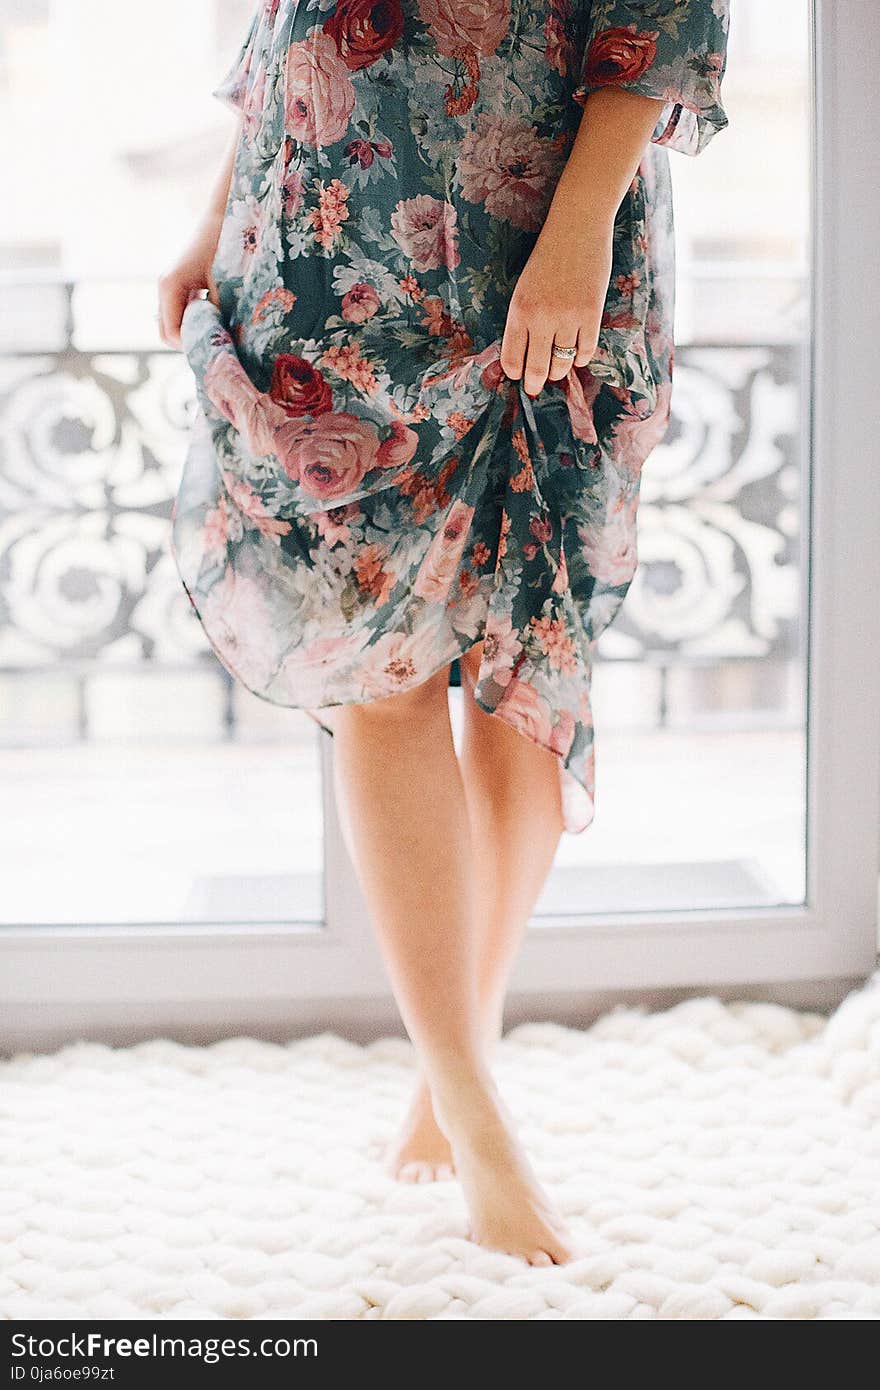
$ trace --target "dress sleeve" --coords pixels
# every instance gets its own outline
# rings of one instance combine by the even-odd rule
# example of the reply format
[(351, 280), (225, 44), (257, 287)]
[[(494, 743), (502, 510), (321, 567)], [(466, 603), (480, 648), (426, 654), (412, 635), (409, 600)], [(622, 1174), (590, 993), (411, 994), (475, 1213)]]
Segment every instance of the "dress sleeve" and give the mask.
[(595, 0), (591, 7), (581, 65), (573, 97), (582, 104), (592, 91), (609, 85), (665, 101), (651, 138), (653, 142), (692, 155), (700, 153), (715, 133), (727, 126), (728, 119), (721, 102), (720, 87), (725, 68), (729, 22), (729, 0)]
[(267, 0), (261, 0), (257, 6), (244, 40), (233, 61), (220, 83), (213, 89), (211, 94), (235, 110), (245, 111), (249, 92), (253, 83), (257, 61), (259, 44), (264, 26), (264, 13), (267, 7)]

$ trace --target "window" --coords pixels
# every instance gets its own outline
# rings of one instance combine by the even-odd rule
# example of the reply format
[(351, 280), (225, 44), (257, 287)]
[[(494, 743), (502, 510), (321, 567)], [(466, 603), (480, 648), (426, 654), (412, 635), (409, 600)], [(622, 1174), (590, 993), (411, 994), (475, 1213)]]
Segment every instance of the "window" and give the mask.
[[(323, 919), (320, 755), (314, 722), (301, 712), (274, 709), (235, 685), (215, 660), (186, 598), (168, 549), (168, 524), (192, 403), (191, 375), (181, 357), (162, 347), (154, 324), (155, 276), (190, 233), (229, 130), (231, 117), (210, 94), (246, 24), (251, 0), (156, 5), (127, 12), (96, 0), (78, 0), (62, 7), (19, 4), (1, 24), (6, 66), (0, 95), (3, 123), (29, 135), (3, 145), (3, 181), (18, 190), (15, 219), (3, 232), (5, 353), (3, 360), (4, 513), (0, 678), (0, 756), (7, 855), (2, 919), (14, 923), (196, 923), (279, 920), (315, 924)], [(34, 148), (55, 150), (52, 172), (27, 156)], [(138, 52), (138, 61), (116, 61), (126, 46)]]
[(594, 682), (598, 782), (596, 823), (581, 839), (566, 840), (542, 903), (541, 922), (563, 912), (679, 910), (803, 903), (806, 890), (806, 757), (808, 596), (802, 580), (809, 543), (810, 411), (810, 137), (811, 127), (810, 6), (807, 0), (780, 0), (771, 13), (756, 0), (739, 0), (733, 16), (724, 98), (731, 126), (695, 160), (672, 155), (677, 257), (676, 367), (672, 427), (644, 468), (639, 526), (639, 570), (622, 612), (601, 640)]
[[(229, 114), (210, 96), (245, 28), (253, 0), (162, 0), (130, 13), (107, 0), (71, 0), (62, 7), (20, 1), (0, 17), (0, 120), (28, 136), (7, 141), (0, 156), (3, 186), (17, 189), (0, 226), (3, 341), (0, 345), (0, 760), (5, 821), (1, 990), (8, 1029), (40, 1032), (174, 1021), (205, 1025), (327, 1016), (325, 1001), (385, 999), (388, 994), (332, 805), (329, 742), (304, 714), (269, 707), (232, 684), (207, 648), (170, 558), (167, 529), (193, 401), (187, 368), (154, 334), (154, 280), (200, 212), (229, 127)], [(878, 836), (878, 508), (871, 366), (875, 329), (860, 283), (877, 283), (877, 192), (858, 133), (874, 130), (880, 99), (855, 10), (822, 0), (736, 0), (726, 98), (732, 127), (694, 162), (673, 153), (679, 274), (674, 425), (644, 469), (639, 576), (597, 655), (598, 817), (582, 838), (566, 837), (515, 977), (521, 991), (573, 998), (588, 990), (839, 978), (867, 971), (874, 957)], [(136, 40), (137, 61), (115, 62), (120, 46)]]

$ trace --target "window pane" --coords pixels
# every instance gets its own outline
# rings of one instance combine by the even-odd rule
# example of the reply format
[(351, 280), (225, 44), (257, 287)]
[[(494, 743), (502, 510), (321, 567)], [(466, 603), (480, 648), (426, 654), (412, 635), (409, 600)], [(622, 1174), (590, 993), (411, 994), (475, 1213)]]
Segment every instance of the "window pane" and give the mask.
[(803, 589), (809, 447), (809, 239), (811, 92), (808, 0), (736, 0), (724, 94), (731, 125), (696, 160), (672, 153), (678, 270), (673, 424), (644, 469), (639, 524), (639, 569), (623, 609), (600, 643), (594, 681), (597, 758), (597, 818), (582, 837), (565, 837), (540, 910), (544, 913), (687, 909), (802, 902), (805, 878), (805, 633)]
[[(233, 683), (213, 656), (180, 583), (169, 548), (171, 504), (179, 481), (193, 404), (192, 376), (180, 355), (164, 349), (156, 336), (154, 276), (181, 246), (201, 210), (231, 124), (230, 114), (210, 95), (244, 32), (253, 0), (199, 0), (126, 7), (104, 0), (66, 0), (65, 5), (16, 4), (0, 16), (0, 121), (22, 136), (3, 142), (0, 167), (4, 187), (17, 189), (4, 212), (0, 397), (0, 808), (4, 823), (4, 923), (319, 921), (323, 918), (321, 791), (317, 726), (302, 712), (274, 708)], [(34, 149), (53, 152), (52, 177), (33, 156)], [(136, 45), (137, 63), (117, 61)]]

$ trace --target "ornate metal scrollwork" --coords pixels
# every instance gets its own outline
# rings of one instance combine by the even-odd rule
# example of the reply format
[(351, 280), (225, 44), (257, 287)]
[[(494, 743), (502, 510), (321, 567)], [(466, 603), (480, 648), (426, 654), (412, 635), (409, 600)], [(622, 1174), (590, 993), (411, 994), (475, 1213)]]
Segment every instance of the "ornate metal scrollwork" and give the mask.
[[(178, 482), (193, 401), (191, 379), (183, 358), (169, 351), (81, 353), (69, 345), (60, 352), (9, 357), (0, 363), (0, 662), (7, 670), (86, 662), (193, 664), (209, 657), (206, 642), (182, 590), (168, 546), (170, 510)], [(600, 652), (606, 659), (650, 657), (661, 662), (789, 655), (796, 650), (799, 614), (801, 441), (799, 417), (801, 366), (796, 347), (774, 346), (679, 347), (677, 354), (672, 425), (644, 468), (639, 523), (639, 569), (621, 614), (601, 641)]]

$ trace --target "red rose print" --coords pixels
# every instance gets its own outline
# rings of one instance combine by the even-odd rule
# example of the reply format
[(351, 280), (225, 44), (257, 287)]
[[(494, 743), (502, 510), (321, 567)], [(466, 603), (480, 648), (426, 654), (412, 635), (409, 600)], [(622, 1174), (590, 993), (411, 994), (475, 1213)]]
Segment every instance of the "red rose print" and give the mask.
[[(459, 647), (481, 646), (478, 687), (484, 709), (556, 757), (563, 824), (577, 834), (592, 817), (594, 766), (589, 657), (637, 574), (639, 482), (646, 459), (667, 435), (671, 417), (675, 249), (670, 180), (647, 157), (655, 144), (694, 156), (728, 123), (721, 101), (730, 0), (265, 0), (250, 0), (251, 22), (217, 94), (244, 118), (211, 277), (219, 293), (187, 303), (180, 327), (198, 406), (170, 539), (190, 606), (231, 678), (275, 706), (306, 710), (331, 727), (320, 710), (379, 700), (419, 685)], [(528, 400), (521, 381), (504, 372), (501, 351), (511, 290), (534, 248), (572, 148), (579, 102), (614, 86), (659, 98), (645, 158), (628, 179), (608, 260), (599, 342), (588, 361)]]
[(343, 151), (351, 166), (358, 162), (364, 170), (372, 165), (376, 156), (383, 158), (390, 158), (393, 152), (392, 145), (387, 140), (373, 141), (368, 141), (361, 139), (355, 139), (348, 143)]
[(420, 16), (430, 31), (439, 53), (445, 56), (456, 56), (470, 47), (484, 57), (495, 53), (509, 28), (511, 16), (511, 0), (417, 0)]
[(529, 530), (536, 540), (541, 544), (546, 544), (551, 540), (553, 532), (553, 528), (551, 520), (546, 515), (539, 518), (534, 516), (529, 523)]
[(351, 164), (359, 163), (361, 167), (365, 169), (370, 167), (374, 161), (374, 151), (371, 143), (361, 139), (356, 139), (347, 144), (344, 151), (345, 156)]
[(658, 31), (639, 31), (635, 23), (624, 27), (614, 27), (603, 30), (596, 34), (588, 50), (584, 74), (586, 82), (597, 85), (603, 85), (632, 82), (641, 76), (652, 64), (656, 55)]
[(316, 416), (332, 409), (332, 392), (322, 373), (304, 358), (291, 354), (281, 354), (275, 361), (269, 395), (291, 418), (307, 415)]
[(324, 24), (323, 29), (335, 42), (339, 55), (350, 70), (358, 70), (370, 65), (393, 47), (403, 32), (403, 14), (400, 0), (339, 0), (334, 13)]

